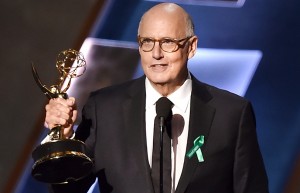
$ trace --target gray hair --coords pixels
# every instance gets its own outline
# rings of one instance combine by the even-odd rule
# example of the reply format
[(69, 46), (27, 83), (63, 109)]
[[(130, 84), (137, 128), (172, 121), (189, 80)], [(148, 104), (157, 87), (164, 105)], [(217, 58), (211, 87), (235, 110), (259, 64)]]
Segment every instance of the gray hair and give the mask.
[(192, 19), (190, 15), (188, 14), (187, 13), (186, 23), (185, 21), (186, 25), (186, 35), (187, 37), (192, 36), (196, 35), (194, 33), (194, 24)]

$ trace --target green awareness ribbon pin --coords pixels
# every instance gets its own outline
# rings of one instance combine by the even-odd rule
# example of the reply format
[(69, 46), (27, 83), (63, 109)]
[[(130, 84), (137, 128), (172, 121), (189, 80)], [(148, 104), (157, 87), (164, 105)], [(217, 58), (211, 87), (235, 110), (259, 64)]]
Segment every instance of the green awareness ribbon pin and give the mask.
[(196, 153), (197, 157), (199, 162), (204, 162), (204, 160), (202, 152), (200, 148), (201, 147), (203, 146), (204, 142), (204, 137), (205, 136), (201, 135), (195, 139), (194, 142), (194, 146), (190, 149), (186, 155), (189, 159), (190, 158)]

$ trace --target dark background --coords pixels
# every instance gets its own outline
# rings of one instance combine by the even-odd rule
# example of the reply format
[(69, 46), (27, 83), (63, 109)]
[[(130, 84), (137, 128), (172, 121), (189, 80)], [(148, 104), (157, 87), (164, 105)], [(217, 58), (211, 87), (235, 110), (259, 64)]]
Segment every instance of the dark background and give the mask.
[[(48, 85), (56, 81), (58, 75), (54, 66), (56, 56), (60, 51), (71, 47), (79, 48), (84, 38), (89, 36), (106, 39), (136, 42), (136, 31), (139, 19), (143, 12), (152, 6), (154, 2), (131, 0), (125, 1), (121, 0), (107, 1), (105, 14), (93, 25), (97, 11), (103, 10), (102, 1), (90, 0), (52, 0), (4, 1), (0, 1), (0, 39), (1, 78), (0, 143), (0, 188), (1, 192), (13, 192), (14, 187), (19, 183), (18, 178), (30, 157), (30, 151), (36, 143), (41, 131), (44, 106), (46, 99), (38, 89), (33, 80), (30, 69), (30, 64), (32, 60), (36, 65), (41, 77)], [(300, 138), (300, 34), (300, 2), (296, 0), (246, 0), (245, 5), (240, 8), (193, 5), (182, 5), (191, 15), (195, 22), (196, 34), (199, 38), (199, 47), (204, 48), (261, 50), (263, 56), (245, 97), (252, 101), (257, 118), (258, 136), (266, 167), (269, 178), (271, 193), (294, 192), (300, 192), (299, 182)], [(91, 30), (90, 35), (86, 32)]]

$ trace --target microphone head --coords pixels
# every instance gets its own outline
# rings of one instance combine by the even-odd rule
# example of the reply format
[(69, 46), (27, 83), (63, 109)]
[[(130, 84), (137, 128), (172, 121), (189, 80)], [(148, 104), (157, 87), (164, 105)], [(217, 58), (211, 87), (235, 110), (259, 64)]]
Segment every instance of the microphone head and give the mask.
[(166, 97), (161, 97), (156, 103), (156, 112), (158, 117), (164, 117), (165, 119), (169, 117), (170, 116), (173, 103)]

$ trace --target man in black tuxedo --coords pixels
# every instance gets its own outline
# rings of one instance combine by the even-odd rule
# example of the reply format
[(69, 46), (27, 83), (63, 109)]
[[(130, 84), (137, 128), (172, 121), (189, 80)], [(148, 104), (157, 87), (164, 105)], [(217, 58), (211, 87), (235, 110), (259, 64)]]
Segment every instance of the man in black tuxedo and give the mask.
[[(138, 32), (139, 49), (141, 61), (145, 76), (122, 84), (101, 89), (92, 93), (84, 107), (82, 121), (75, 134), (75, 138), (85, 141), (90, 155), (93, 159), (95, 164), (92, 174), (83, 179), (76, 182), (63, 185), (51, 185), (52, 192), (86, 192), (97, 176), (100, 186), (101, 193), (159, 193), (152, 177), (153, 171), (152, 155), (154, 135), (154, 124), (156, 101), (161, 97), (167, 97), (172, 103), (171, 107), (173, 115), (171, 120), (172, 130), (171, 155), (171, 188), (164, 193), (268, 193), (268, 182), (257, 140), (255, 120), (251, 104), (246, 99), (198, 81), (188, 70), (187, 65), (188, 60), (193, 57), (196, 51), (198, 38), (194, 35), (194, 28), (190, 16), (178, 5), (170, 3), (162, 3), (153, 7), (144, 14), (140, 22)], [(71, 98), (66, 100), (60, 99), (52, 99), (46, 107), (46, 117), (45, 121), (49, 128), (53, 128), (57, 124), (64, 125), (64, 136), (67, 138), (72, 136), (72, 123), (76, 120), (75, 99)], [(190, 157), (186, 155), (199, 141), (200, 145)]]

